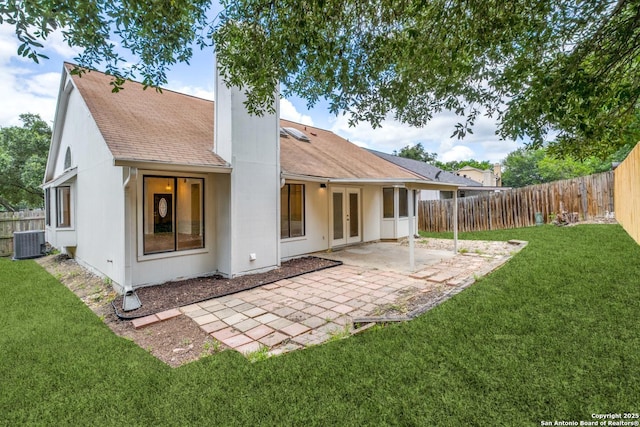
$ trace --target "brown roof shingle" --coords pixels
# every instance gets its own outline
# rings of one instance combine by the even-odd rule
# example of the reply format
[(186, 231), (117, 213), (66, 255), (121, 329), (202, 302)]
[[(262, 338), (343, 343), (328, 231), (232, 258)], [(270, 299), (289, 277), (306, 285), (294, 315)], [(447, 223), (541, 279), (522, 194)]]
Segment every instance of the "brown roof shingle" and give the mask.
[[(80, 76), (72, 76), (73, 81), (83, 98), (115, 159), (121, 160), (145, 161), (195, 166), (224, 166), (228, 164), (213, 152), (213, 128), (214, 112), (212, 102), (164, 89), (161, 94), (152, 88), (143, 91), (143, 84), (135, 82), (127, 82), (119, 93), (112, 93), (110, 83), (111, 77), (96, 71), (91, 71)], [(73, 69), (73, 64), (64, 64), (67, 70)]]
[(292, 174), (327, 178), (350, 179), (424, 179), (394, 164), (382, 159), (329, 131), (284, 120), (279, 123), (284, 127), (293, 127), (305, 133), (311, 142), (300, 141), (291, 136), (285, 138), (281, 137), (281, 167), (284, 172)]
[[(81, 76), (72, 76), (73, 81), (80, 92), (115, 159), (122, 160), (157, 162), (183, 165), (226, 166), (225, 160), (213, 153), (214, 123), (214, 104), (210, 101), (167, 90), (160, 93), (151, 88), (144, 90), (142, 84), (128, 81), (120, 92), (112, 94), (110, 85), (111, 77), (95, 70)], [(394, 164), (384, 160), (329, 131), (281, 119), (281, 127), (292, 127), (303, 131), (311, 141), (306, 143), (291, 136), (281, 138), (281, 167), (284, 173), (304, 176), (341, 179), (405, 179), (414, 180), (423, 178)], [(74, 65), (64, 64), (69, 71)]]

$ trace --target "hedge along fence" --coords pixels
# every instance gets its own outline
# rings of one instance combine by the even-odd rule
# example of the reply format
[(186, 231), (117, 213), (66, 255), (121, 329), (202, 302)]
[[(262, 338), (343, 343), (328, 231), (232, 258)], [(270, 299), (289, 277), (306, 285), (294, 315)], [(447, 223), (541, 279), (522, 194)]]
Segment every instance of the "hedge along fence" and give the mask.
[[(542, 214), (542, 221), (547, 222), (551, 221), (554, 215), (565, 212), (571, 213), (583, 220), (604, 217), (614, 209), (613, 171), (588, 176), (519, 188), (465, 198), (458, 198), (458, 231), (478, 231), (504, 229), (536, 225), (536, 213)], [(444, 200), (420, 201), (418, 211), (419, 230), (431, 232), (453, 231), (453, 198)]]
[(0, 256), (9, 256), (13, 254), (13, 233), (19, 231), (44, 230), (45, 224), (45, 212), (41, 209), (36, 210), (13, 212), (0, 212)]
[(640, 244), (640, 143), (638, 143), (621, 164), (614, 170), (615, 192), (615, 207), (616, 219), (633, 239)]

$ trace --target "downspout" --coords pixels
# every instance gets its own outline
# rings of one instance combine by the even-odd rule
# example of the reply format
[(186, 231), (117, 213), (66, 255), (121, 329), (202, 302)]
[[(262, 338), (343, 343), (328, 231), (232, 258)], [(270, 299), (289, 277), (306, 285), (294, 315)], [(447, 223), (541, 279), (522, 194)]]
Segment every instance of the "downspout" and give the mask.
[[(277, 268), (281, 266), (282, 249), (281, 228), (281, 188), (280, 184), (282, 183), (282, 172), (280, 159), (281, 153), (279, 128), (280, 130), (280, 109), (279, 102), (276, 102), (276, 121), (277, 125), (275, 130), (276, 152), (275, 157), (277, 180), (275, 184), (276, 198), (276, 215), (275, 219), (276, 223), (276, 262)], [(279, 97), (280, 88), (278, 84), (277, 91)], [(306, 204), (306, 200), (303, 200), (303, 204)]]
[(332, 214), (331, 205), (332, 201), (331, 188), (328, 184), (325, 193), (326, 193), (327, 213), (327, 252), (332, 252), (331, 237), (331, 232)]
[(137, 169), (129, 166), (127, 176), (123, 184), (124, 190), (124, 201), (125, 251), (125, 269), (123, 289), (123, 311), (129, 311), (134, 310), (140, 307), (141, 303), (132, 286), (132, 270), (134, 262), (135, 252), (135, 206), (136, 204), (135, 197), (132, 197), (132, 193), (135, 194), (137, 179)]

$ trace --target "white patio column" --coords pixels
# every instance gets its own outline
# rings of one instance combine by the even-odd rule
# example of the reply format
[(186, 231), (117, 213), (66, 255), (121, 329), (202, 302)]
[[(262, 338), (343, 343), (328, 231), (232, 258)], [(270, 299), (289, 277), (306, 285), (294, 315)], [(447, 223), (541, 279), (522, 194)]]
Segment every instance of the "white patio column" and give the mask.
[(457, 254), (458, 238), (458, 217), (457, 194), (457, 188), (453, 193), (453, 202), (454, 206), (453, 213), (453, 221), (454, 241), (454, 254)]
[(413, 273), (415, 270), (415, 242), (414, 240), (415, 222), (414, 191), (409, 189), (406, 196), (410, 198), (409, 205), (409, 239), (410, 269)]

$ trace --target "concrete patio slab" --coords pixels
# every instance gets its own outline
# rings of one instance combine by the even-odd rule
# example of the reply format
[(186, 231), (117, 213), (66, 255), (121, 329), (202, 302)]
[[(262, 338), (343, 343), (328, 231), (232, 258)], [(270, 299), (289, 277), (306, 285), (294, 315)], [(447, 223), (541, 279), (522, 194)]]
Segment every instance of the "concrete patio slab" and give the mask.
[[(396, 242), (376, 242), (363, 244), (356, 247), (348, 247), (328, 253), (318, 253), (317, 255), (322, 257), (341, 261), (346, 264), (391, 272), (402, 273), (413, 273), (409, 262), (410, 258), (409, 247), (401, 245)], [(416, 247), (415, 250), (415, 270), (421, 270), (429, 266), (440, 263), (444, 260), (453, 258), (455, 255), (453, 251), (445, 250), (432, 250)]]

